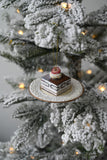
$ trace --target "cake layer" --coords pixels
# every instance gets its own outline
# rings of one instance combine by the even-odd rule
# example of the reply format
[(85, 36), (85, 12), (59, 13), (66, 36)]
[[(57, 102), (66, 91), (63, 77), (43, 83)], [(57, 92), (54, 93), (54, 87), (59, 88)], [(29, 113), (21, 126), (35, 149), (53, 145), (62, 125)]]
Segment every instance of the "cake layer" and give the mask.
[(71, 88), (71, 85), (68, 86), (57, 92), (54, 91), (50, 89), (45, 87), (45, 88), (41, 86), (41, 90), (42, 89), (56, 96), (57, 96), (65, 92)]
[(63, 76), (59, 79), (52, 79), (48, 73), (47, 75), (43, 76), (41, 80), (41, 88), (46, 91), (52, 94), (57, 96), (58, 95), (62, 94), (62, 93), (67, 91), (67, 90), (71, 88), (71, 78), (63, 74), (61, 75)]
[(50, 90), (50, 91), (55, 93), (56, 94), (61, 92), (59, 91), (63, 91), (61, 90), (71, 87), (71, 84), (67, 85), (64, 87), (58, 90), (54, 90), (53, 88), (48, 87), (44, 85), (41, 85), (41, 89), (42, 88), (46, 90)]
[(44, 79), (41, 80), (41, 85), (43, 85), (49, 88), (53, 89), (57, 91), (65, 87), (66, 86), (70, 85), (71, 83), (71, 79), (69, 79), (65, 81), (58, 85), (56, 85), (49, 81)]

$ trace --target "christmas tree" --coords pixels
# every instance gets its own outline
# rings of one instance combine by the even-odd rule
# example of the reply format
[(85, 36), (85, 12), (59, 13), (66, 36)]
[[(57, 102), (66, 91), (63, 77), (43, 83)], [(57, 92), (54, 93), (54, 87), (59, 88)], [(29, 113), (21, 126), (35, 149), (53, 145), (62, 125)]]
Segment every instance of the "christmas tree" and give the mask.
[[(8, 107), (13, 105), (17, 105), (17, 109), (13, 114), (13, 118), (24, 120), (23, 124), (16, 131), (14, 135), (8, 143), (0, 143), (0, 160), (28, 160), (32, 159), (39, 160), (91, 160), (101, 158), (106, 151), (107, 121), (106, 103), (107, 99), (107, 75), (106, 77), (107, 65), (106, 61), (107, 57), (106, 50), (107, 46), (105, 38), (107, 31), (107, 6), (102, 7), (102, 8), (87, 15), (82, 7), (81, 0), (65, 0), (64, 2), (61, 0), (17, 0), (9, 0), (11, 1), (1, 0), (0, 3), (0, 7), (3, 11), (4, 20), (8, 27), (6, 31), (5, 30), (0, 33), (0, 42), (2, 47), (0, 49), (0, 55), (5, 58), (15, 63), (21, 67), (25, 74), (17, 80), (10, 78), (6, 79), (9, 84), (16, 90), (10, 95), (6, 95), (0, 98), (1, 105)], [(66, 103), (51, 103), (39, 101), (31, 96), (28, 90), (28, 87), (33, 79), (40, 77), (50, 71), (52, 67), (57, 64), (71, 77), (78, 79), (84, 85), (84, 94), (78, 99), (74, 101)], [(84, 67), (89, 62), (98, 67), (94, 70), (89, 69), (85, 70)], [(9, 15), (7, 10), (14, 6), (13, 13), (15, 14)]]

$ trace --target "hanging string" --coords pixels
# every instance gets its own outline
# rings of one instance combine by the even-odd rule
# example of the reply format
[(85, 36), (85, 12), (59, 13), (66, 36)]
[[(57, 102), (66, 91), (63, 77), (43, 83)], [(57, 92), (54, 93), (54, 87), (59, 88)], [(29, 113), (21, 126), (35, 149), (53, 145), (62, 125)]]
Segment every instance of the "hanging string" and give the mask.
[(54, 66), (56, 62), (55, 61), (55, 55), (54, 46), (53, 49), (53, 66)]
[(53, 46), (53, 65), (56, 66), (58, 65), (58, 58), (59, 46), (59, 34), (57, 37), (57, 42), (56, 51), (54, 50), (55, 48)]
[(59, 43), (59, 34), (57, 37), (57, 43), (56, 56), (56, 67), (58, 63), (58, 55)]

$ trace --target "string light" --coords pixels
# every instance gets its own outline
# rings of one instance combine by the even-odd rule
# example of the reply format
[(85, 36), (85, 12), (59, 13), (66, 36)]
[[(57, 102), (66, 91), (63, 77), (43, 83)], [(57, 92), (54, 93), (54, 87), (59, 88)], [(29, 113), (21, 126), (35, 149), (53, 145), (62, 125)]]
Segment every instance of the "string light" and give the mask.
[(41, 68), (37, 70), (39, 71), (38, 72), (44, 73), (42, 72), (44, 72), (42, 68)]
[(18, 12), (16, 13), (20, 13), (20, 10), (19, 9), (15, 10)]
[(61, 7), (67, 11), (68, 10), (71, 8), (71, 4), (70, 3), (62, 2), (61, 5)]
[(76, 148), (75, 153), (76, 155), (80, 155), (82, 153), (77, 149)]
[(102, 51), (102, 49), (97, 50), (99, 51), (100, 54)]
[(106, 89), (106, 87), (102, 85), (101, 85), (97, 88), (102, 92), (104, 92)]
[(15, 148), (11, 147), (9, 149), (9, 153), (12, 154), (13, 154), (15, 150), (13, 149)]
[(89, 123), (85, 124), (89, 127), (91, 126)]
[(92, 74), (92, 69), (91, 71), (90, 69), (86, 71), (86, 74), (90, 74), (88, 75)]
[(25, 89), (25, 87), (24, 83), (20, 83), (19, 86), (20, 89)]
[(92, 36), (93, 40), (94, 39), (97, 37), (94, 33)]
[(79, 155), (79, 152), (77, 151), (74, 153), (77, 155)]
[(12, 40), (10, 40), (9, 43), (10, 45), (12, 42)]
[(89, 31), (85, 30), (87, 31), (82, 31), (81, 34), (86, 35), (86, 33)]
[(86, 35), (85, 32), (82, 31), (81, 34)]
[(21, 29), (20, 31), (19, 29), (18, 34), (23, 35), (24, 33)]
[(29, 158), (33, 159), (36, 158), (32, 156)]

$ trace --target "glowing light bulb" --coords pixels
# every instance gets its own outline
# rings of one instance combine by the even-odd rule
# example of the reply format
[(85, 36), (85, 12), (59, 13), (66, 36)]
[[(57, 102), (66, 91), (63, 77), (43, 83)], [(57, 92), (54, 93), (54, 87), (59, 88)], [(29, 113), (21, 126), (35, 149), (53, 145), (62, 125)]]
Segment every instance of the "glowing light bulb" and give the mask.
[(15, 150), (13, 149), (15, 148), (11, 147), (9, 149), (10, 154), (13, 154)]
[(90, 69), (85, 72), (90, 75), (91, 73), (92, 75), (92, 69), (91, 71)]
[(25, 87), (24, 83), (20, 83), (19, 86), (20, 89), (25, 89)]
[(20, 31), (19, 29), (18, 34), (23, 35), (24, 33), (21, 29)]
[(85, 124), (89, 127), (91, 126), (89, 123)]
[(41, 67), (39, 70), (38, 68), (38, 72), (41, 72), (42, 74), (43, 70)]
[(65, 9), (65, 10), (69, 10), (71, 8), (71, 4), (70, 3), (62, 2), (61, 5), (61, 7)]
[(19, 9), (15, 10), (18, 12), (16, 13), (20, 13), (20, 10)]
[(36, 158), (32, 156), (29, 158), (33, 159)]
[(99, 87), (98, 87), (101, 92), (104, 92), (106, 90), (105, 86), (100, 85)]
[(74, 153), (77, 155), (80, 153), (77, 151)]
[(102, 49), (97, 50), (99, 51), (100, 54), (102, 51)]
[(9, 43), (10, 45), (12, 42), (12, 40), (10, 40)]
[(94, 33), (92, 36), (93, 40), (94, 39), (97, 37)]
[(81, 34), (85, 35), (85, 32), (81, 32)]
[(86, 29), (86, 31), (82, 31), (81, 34), (86, 35), (87, 31)]

